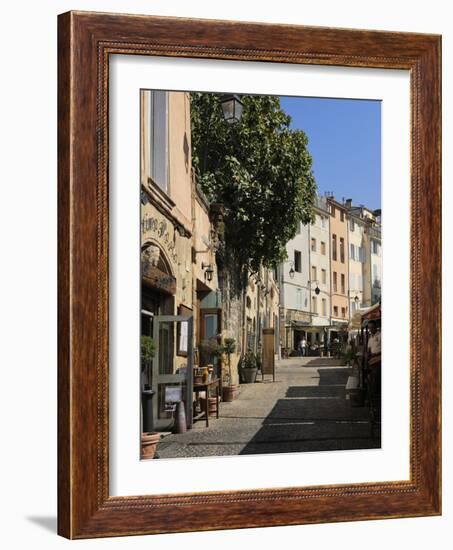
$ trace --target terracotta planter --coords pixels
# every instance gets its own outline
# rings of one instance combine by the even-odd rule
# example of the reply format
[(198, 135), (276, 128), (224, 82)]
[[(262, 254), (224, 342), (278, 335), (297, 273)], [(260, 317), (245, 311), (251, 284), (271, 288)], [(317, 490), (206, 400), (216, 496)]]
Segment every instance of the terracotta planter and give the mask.
[(208, 406), (209, 416), (216, 416), (217, 412), (217, 401), (216, 397), (209, 397)]
[(230, 402), (234, 401), (237, 397), (238, 393), (238, 386), (236, 385), (230, 385), (228, 386), (223, 386), (222, 391), (222, 400), (225, 402)]
[(153, 459), (156, 451), (157, 445), (161, 437), (160, 433), (156, 432), (146, 432), (142, 433), (141, 442), (141, 459)]
[[(209, 397), (208, 400), (208, 412), (209, 416), (216, 416), (216, 398), (214, 397)], [(206, 402), (205, 398), (200, 398), (200, 402), (201, 410), (203, 410), (204, 411), (206, 406)]]

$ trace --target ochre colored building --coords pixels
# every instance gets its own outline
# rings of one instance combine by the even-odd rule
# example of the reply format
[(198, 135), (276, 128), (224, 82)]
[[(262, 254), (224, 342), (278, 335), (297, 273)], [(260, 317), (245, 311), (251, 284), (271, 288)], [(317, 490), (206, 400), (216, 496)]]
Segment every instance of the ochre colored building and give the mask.
[(330, 234), (331, 272), (331, 338), (335, 338), (338, 332), (347, 327), (349, 316), (349, 257), (348, 250), (349, 246), (348, 239), (348, 212), (346, 207), (333, 198), (329, 198), (328, 201), (330, 216)]

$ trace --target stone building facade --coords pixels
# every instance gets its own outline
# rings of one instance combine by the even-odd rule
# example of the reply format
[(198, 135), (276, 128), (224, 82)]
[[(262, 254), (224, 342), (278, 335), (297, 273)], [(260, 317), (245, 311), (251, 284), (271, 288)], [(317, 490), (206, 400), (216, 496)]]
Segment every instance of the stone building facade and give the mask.
[(141, 126), (141, 335), (152, 337), (156, 348), (151, 368), (142, 377), (142, 389), (149, 386), (153, 391), (154, 421), (157, 429), (169, 429), (175, 419), (169, 403), (182, 387), (182, 399), (187, 403), (193, 401), (185, 386), (188, 369), (214, 364), (215, 372), (223, 378), (226, 367), (215, 353), (216, 347), (223, 344), (226, 338), (234, 338), (237, 348), (232, 356), (231, 384), (238, 383), (240, 358), (248, 349), (260, 354), (262, 328), (276, 327), (276, 343), (278, 343), (278, 318), (279, 288), (272, 271), (261, 269), (256, 282), (252, 276), (240, 293), (231, 288), (232, 273), (218, 263), (223, 221), (223, 210), (221, 205), (209, 203), (197, 184), (192, 171), (190, 108), (190, 93), (143, 90), (140, 97)]
[(307, 330), (307, 342), (313, 344), (317, 343), (322, 344), (328, 339), (328, 332), (331, 322), (331, 296), (330, 243), (330, 217), (326, 198), (317, 196), (314, 205), (314, 223), (308, 226), (309, 258), (310, 279), (309, 283), (310, 325)]
[(298, 233), (286, 244), (287, 261), (280, 265), (278, 272), (280, 291), (280, 337), (283, 354), (297, 349), (298, 343), (305, 334), (311, 323), (311, 299), (309, 243), (309, 233), (308, 226), (300, 223)]
[[(156, 350), (151, 373), (147, 382), (154, 391), (155, 421), (158, 428), (165, 429), (165, 424), (173, 423), (173, 415), (170, 410), (168, 397), (172, 387), (184, 385), (188, 368), (192, 368), (192, 350), (196, 349), (205, 333), (206, 326), (213, 327), (217, 337), (218, 327), (204, 315), (203, 300), (212, 294), (216, 296), (218, 292), (218, 280), (215, 259), (215, 251), (209, 207), (194, 183), (191, 164), (190, 99), (189, 94), (181, 92), (141, 91), (141, 255), (142, 278), (141, 293), (141, 335), (152, 336)], [(210, 309), (218, 318), (218, 304)], [(183, 322), (169, 319), (178, 316), (188, 320)], [(186, 402), (193, 398), (183, 396)]]
[[(350, 243), (354, 243), (358, 246), (361, 242), (362, 250), (359, 255), (362, 280), (360, 298), (360, 307), (365, 308), (375, 304), (380, 301), (381, 293), (382, 268), (381, 228), (380, 217), (380, 211), (374, 211), (362, 205), (356, 206), (352, 205), (352, 201), (348, 200), (346, 205), (348, 209), (350, 220), (353, 220), (355, 231), (349, 233)], [(356, 272), (356, 279), (360, 271), (358, 264), (352, 262), (350, 257), (350, 270)], [(351, 300), (355, 297), (351, 293)]]

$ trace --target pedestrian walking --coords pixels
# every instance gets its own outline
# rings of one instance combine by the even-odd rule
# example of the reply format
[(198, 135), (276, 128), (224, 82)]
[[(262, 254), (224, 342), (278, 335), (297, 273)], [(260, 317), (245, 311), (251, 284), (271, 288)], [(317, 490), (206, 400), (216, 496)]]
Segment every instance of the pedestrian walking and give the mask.
[(303, 336), (299, 342), (299, 350), (302, 357), (303, 355), (303, 357), (307, 355), (307, 342), (305, 338)]

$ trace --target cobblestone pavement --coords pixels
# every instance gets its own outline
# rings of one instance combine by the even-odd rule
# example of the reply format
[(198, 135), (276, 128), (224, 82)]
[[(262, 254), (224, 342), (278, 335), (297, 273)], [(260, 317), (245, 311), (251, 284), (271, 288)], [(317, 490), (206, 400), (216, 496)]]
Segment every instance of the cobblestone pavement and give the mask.
[(263, 383), (258, 376), (258, 383), (241, 385), (239, 398), (233, 402), (220, 404), (220, 418), (210, 417), (208, 429), (203, 420), (196, 422), (193, 429), (183, 434), (171, 434), (164, 437), (158, 445), (159, 458), (233, 455), (352, 449), (375, 448), (380, 446), (380, 442), (373, 439), (368, 409), (364, 407), (352, 407), (350, 401), (346, 399), (345, 385), (352, 369), (337, 364), (334, 359), (306, 358), (298, 357), (280, 361), (277, 365), (275, 383), (270, 376)]

